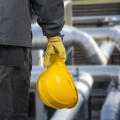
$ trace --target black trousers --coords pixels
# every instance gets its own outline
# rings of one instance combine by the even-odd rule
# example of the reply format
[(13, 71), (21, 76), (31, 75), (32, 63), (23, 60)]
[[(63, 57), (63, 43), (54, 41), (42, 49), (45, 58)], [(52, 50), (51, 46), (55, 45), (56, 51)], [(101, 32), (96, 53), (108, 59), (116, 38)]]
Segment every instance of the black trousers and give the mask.
[(28, 120), (28, 109), (29, 91), (30, 80), (31, 64), (31, 53), (30, 49), (25, 49), (24, 52), (24, 62), (22, 66), (21, 67), (4, 65), (0, 65), (0, 120)]

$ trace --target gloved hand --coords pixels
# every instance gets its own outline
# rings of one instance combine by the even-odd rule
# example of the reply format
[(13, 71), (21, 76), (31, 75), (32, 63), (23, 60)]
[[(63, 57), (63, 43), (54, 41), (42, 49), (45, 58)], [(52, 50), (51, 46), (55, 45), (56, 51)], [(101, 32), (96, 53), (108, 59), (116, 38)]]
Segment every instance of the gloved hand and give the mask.
[(44, 61), (44, 67), (47, 67), (51, 65), (51, 60), (50, 62), (51, 56), (56, 54), (60, 56), (65, 64), (66, 58), (66, 53), (65, 48), (62, 41), (61, 37), (57, 36), (56, 37), (52, 37), (48, 38), (48, 44), (47, 48), (45, 52)]

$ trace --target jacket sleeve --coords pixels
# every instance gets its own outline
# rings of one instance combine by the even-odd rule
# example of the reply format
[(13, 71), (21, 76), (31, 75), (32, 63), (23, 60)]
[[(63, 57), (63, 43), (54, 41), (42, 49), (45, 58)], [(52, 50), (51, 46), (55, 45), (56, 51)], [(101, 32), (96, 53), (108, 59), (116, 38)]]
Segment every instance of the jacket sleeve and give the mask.
[(37, 23), (42, 27), (43, 34), (48, 37), (52, 37), (58, 35), (60, 35), (60, 32), (63, 27), (64, 23), (64, 7), (63, 0), (32, 0), (32, 8), (35, 13), (38, 17), (37, 19)]

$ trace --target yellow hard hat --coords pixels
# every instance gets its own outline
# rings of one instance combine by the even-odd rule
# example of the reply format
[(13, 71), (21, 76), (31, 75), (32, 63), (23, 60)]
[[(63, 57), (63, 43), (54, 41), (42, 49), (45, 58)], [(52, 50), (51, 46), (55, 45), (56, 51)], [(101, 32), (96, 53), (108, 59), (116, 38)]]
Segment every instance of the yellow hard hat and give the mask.
[(42, 72), (37, 82), (37, 88), (36, 88), (38, 95), (43, 102), (48, 106), (56, 109), (67, 108), (72, 108), (77, 104), (78, 98), (78, 93), (75, 85), (73, 81), (72, 77), (68, 71), (65, 65), (62, 61), (60, 57), (57, 55), (53, 55), (52, 60), (53, 64)]

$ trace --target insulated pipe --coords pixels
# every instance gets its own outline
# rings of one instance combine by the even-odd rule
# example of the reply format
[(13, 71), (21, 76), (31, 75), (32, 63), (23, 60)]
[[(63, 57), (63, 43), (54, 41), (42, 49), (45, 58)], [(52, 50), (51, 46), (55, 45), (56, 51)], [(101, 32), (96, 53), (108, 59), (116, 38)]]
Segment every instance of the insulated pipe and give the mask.
[(69, 45), (79, 45), (84, 51), (84, 53), (88, 59), (89, 63), (91, 64), (95, 64), (106, 65), (107, 63), (107, 61), (105, 57), (102, 53), (99, 47), (93, 38), (84, 32), (80, 31), (79, 31), (76, 29), (75, 28), (66, 26), (65, 28), (64, 26), (63, 33), (64, 34), (66, 35), (64, 39), (66, 39), (62, 42), (64, 42), (64, 44), (68, 46)]
[(115, 89), (115, 88), (111, 90), (107, 97), (107, 99), (106, 99), (104, 104), (102, 108), (101, 115), (101, 119), (99, 120), (120, 120), (120, 90), (119, 89)]
[[(100, 81), (110, 81), (112, 77), (112, 76), (117, 75), (118, 75), (118, 74), (120, 71), (120, 67), (119, 66), (115, 66), (111, 65), (113, 66), (68, 66), (68, 68), (72, 75), (76, 77), (79, 75), (79, 72), (83, 71), (88, 73), (92, 75), (94, 79), (94, 80), (99, 82)], [(76, 73), (74, 73), (74, 71), (76, 68)]]
[(101, 42), (101, 40), (104, 41), (110, 41), (114, 42), (118, 50), (119, 49), (120, 51), (120, 26), (116, 26), (114, 27), (100, 28), (82, 28), (79, 30), (85, 32), (90, 35), (96, 40), (99, 42)]
[(107, 60), (108, 61), (112, 55), (116, 48), (115, 44), (112, 42), (103, 42), (100, 47), (102, 53), (103, 53)]
[(73, 23), (76, 24), (82, 24), (80, 25), (85, 24), (94, 24), (98, 23), (107, 24), (111, 23), (120, 24), (120, 16), (118, 15), (107, 15), (109, 16), (104, 15), (102, 16), (84, 16), (86, 17), (82, 16), (82, 17), (77, 16), (73, 16), (72, 19)]
[(78, 116), (76, 115), (81, 113), (78, 113), (81, 108), (82, 105), (87, 101), (91, 91), (93, 83), (93, 80), (90, 74), (86, 73), (82, 72), (84, 73), (81, 72), (79, 78), (80, 79), (76, 82), (76, 86), (78, 91), (79, 97), (77, 105), (72, 109), (65, 109), (57, 110), (54, 114), (52, 118), (49, 120), (76, 120), (74, 119)]
[[(64, 41), (63, 41), (65, 46), (70, 46), (77, 45), (81, 47), (82, 48), (83, 48), (85, 54), (91, 64), (95, 64), (106, 65), (107, 63), (107, 61), (105, 57), (100, 50), (97, 44), (92, 37), (84, 32), (80, 31), (78, 31), (78, 29), (73, 28), (75, 27), (70, 27), (66, 26), (65, 28), (64, 26), (62, 33), (65, 34)], [(40, 33), (42, 33), (39, 26), (33, 25), (32, 27), (33, 35), (33, 39), (32, 46), (33, 44), (33, 49), (45, 49), (47, 44), (47, 39), (44, 38), (46, 37), (42, 37)]]
[[(95, 81), (110, 81), (112, 77), (112, 76), (117, 75), (120, 73), (120, 68), (119, 66), (115, 66), (111, 65), (113, 66), (67, 66), (70, 73), (71, 73), (73, 77), (74, 78), (72, 79), (79, 80), (79, 75), (81, 72), (85, 72), (91, 74)], [(39, 76), (44, 69), (43, 67), (37, 66), (33, 66), (31, 74), (31, 77), (30, 90), (35, 90), (36, 86), (36, 83)]]
[(47, 46), (47, 39), (44, 35), (43, 37), (42, 30), (37, 24), (36, 22), (36, 24), (32, 24), (32, 31), (33, 35), (32, 46), (33, 49), (45, 49)]

